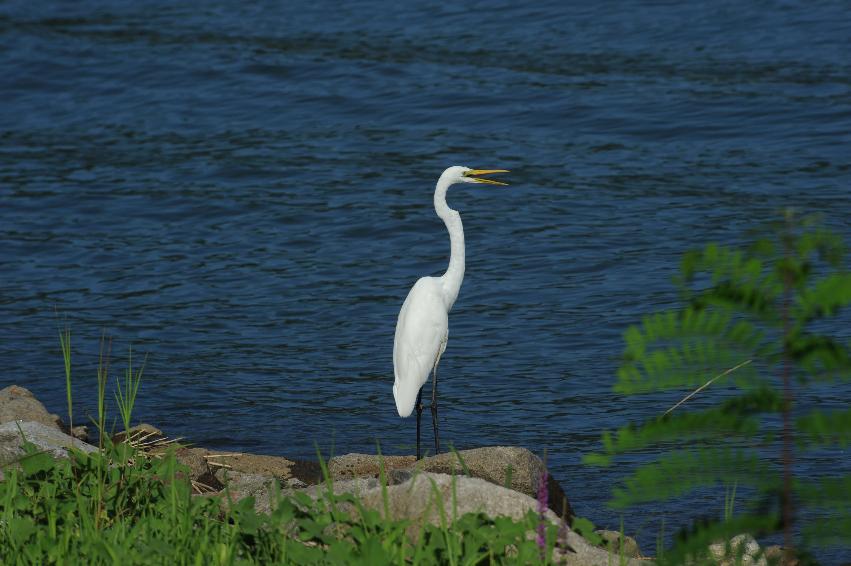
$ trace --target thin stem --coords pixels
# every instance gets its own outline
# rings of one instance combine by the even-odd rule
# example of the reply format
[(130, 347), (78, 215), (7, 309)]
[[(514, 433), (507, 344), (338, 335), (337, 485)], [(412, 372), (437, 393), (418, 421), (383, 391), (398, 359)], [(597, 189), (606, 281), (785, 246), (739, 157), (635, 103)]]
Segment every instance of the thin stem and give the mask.
[[(783, 474), (782, 513), (784, 528), (784, 545), (787, 558), (791, 558), (792, 546), (792, 531), (793, 515), (792, 496), (793, 434), (791, 416), (793, 397), (791, 378), (791, 358), (789, 350), (789, 344), (791, 331), (790, 308), (792, 297), (792, 282), (789, 270), (790, 251), (789, 242), (789, 236), (788, 232), (784, 234), (784, 248), (785, 270), (783, 276), (783, 302), (782, 309), (783, 331), (783, 367), (782, 371), (783, 387), (783, 446), (782, 450)], [(786, 230), (790, 229), (787, 221)]]
[(729, 374), (738, 369), (752, 362), (753, 361), (749, 359), (733, 367), (726, 370), (720, 374), (714, 377), (685, 397), (666, 411), (662, 416), (664, 417), (695, 395), (707, 387), (712, 383), (718, 379)]

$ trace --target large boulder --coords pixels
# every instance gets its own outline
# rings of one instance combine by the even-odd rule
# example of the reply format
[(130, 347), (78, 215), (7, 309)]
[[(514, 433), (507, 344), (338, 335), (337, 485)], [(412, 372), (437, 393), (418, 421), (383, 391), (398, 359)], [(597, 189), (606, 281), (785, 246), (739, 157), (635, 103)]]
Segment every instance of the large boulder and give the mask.
[[(13, 464), (25, 454), (23, 447), (24, 442), (30, 442), (40, 450), (44, 451), (57, 458), (63, 458), (68, 457), (68, 450), (71, 446), (84, 452), (90, 453), (96, 451), (97, 447), (88, 444), (72, 437), (51, 426), (39, 422), (27, 421), (13, 421), (0, 424), (0, 468)], [(2, 479), (2, 470), (0, 470), (0, 479)]]
[(37, 422), (63, 432), (67, 432), (66, 427), (58, 415), (49, 413), (44, 406), (28, 389), (15, 385), (11, 385), (0, 390), (0, 424), (15, 421)]
[[(414, 473), (404, 482), (386, 487), (387, 507), (391, 518), (411, 520), (407, 535), (416, 537), (424, 523), (439, 525), (441, 519), (440, 508), (442, 504), (446, 520), (451, 524), (457, 512), (458, 517), (468, 513), (483, 513), (492, 517), (503, 516), (518, 520), (523, 519), (529, 511), (538, 512), (538, 501), (532, 497), (475, 477), (425, 472)], [(567, 565), (608, 566), (619, 557), (605, 550), (591, 545), (580, 536), (569, 529), (552, 510), (547, 510), (544, 515), (545, 519), (563, 528), (564, 541), (571, 550), (558, 552), (558, 559)], [(384, 514), (384, 492), (375, 478), (360, 478), (333, 482), (335, 493), (350, 491), (356, 494), (361, 504)], [(303, 491), (314, 497), (318, 497), (327, 490), (327, 486), (314, 486)], [(627, 559), (627, 564), (633, 566), (639, 563), (633, 559)]]
[[(424, 459), (417, 464), (417, 468), (429, 472), (455, 474), (464, 473), (464, 466), (472, 477), (480, 478), (495, 484), (507, 487), (525, 494), (533, 498), (537, 498), (538, 490), (545, 467), (541, 459), (526, 448), (510, 446), (493, 446), (440, 454)], [(571, 518), (573, 514), (566, 496), (558, 482), (549, 473), (547, 477), (548, 507), (561, 516)]]
[[(392, 473), (397, 470), (421, 471), (453, 475), (469, 475), (525, 494), (536, 499), (541, 478), (545, 468), (543, 462), (529, 450), (520, 447), (494, 446), (440, 454), (418, 461), (412, 456), (380, 456), (361, 454), (349, 454), (331, 459), (328, 464), (329, 472), (335, 479), (349, 479), (357, 477), (368, 477), (377, 478), (379, 474), (379, 461), (383, 460), (385, 471), (393, 484), (395, 478), (409, 479), (410, 475)], [(547, 475), (548, 506), (554, 512), (569, 519), (573, 514), (569, 502), (560, 485), (552, 476)]]

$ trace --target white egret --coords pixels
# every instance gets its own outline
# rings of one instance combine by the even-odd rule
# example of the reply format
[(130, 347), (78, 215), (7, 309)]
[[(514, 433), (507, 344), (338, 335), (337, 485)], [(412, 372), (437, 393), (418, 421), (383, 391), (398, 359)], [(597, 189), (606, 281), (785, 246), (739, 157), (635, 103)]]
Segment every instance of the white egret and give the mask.
[(416, 458), (420, 460), (420, 419), (423, 408), (421, 400), (422, 388), (428, 379), (429, 373), (433, 373), (433, 383), (431, 408), (435, 445), (435, 455), (439, 452), (436, 391), (437, 383), (437, 368), (448, 341), (448, 315), (457, 298), (463, 280), (465, 268), (465, 253), (464, 234), (460, 214), (446, 204), (446, 192), (451, 185), (464, 182), (503, 185), (508, 184), (479, 177), (496, 173), (507, 173), (507, 170), (478, 170), (460, 166), (446, 168), (437, 182), (434, 197), (434, 205), (437, 215), (444, 221), (450, 236), (451, 249), (449, 267), (441, 277), (421, 277), (409, 292), (399, 313), (395, 334), (393, 357), (395, 379), (393, 389), (396, 406), (400, 417), (409, 417), (415, 407), (417, 412), (417, 433)]

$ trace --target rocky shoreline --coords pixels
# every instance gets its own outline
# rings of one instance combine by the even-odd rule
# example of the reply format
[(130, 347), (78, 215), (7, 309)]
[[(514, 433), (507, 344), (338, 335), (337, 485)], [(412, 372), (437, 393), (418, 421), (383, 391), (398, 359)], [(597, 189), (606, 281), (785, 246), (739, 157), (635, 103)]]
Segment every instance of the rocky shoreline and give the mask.
[[(440, 454), (418, 461), (412, 456), (382, 456), (352, 453), (331, 458), (325, 465), (332, 482), (326, 481), (321, 463), (276, 456), (217, 451), (177, 444), (152, 425), (142, 424), (130, 430), (130, 442), (151, 454), (173, 449), (178, 462), (186, 466), (196, 496), (224, 495), (233, 502), (253, 496), (258, 512), (270, 513), (276, 488), (287, 495), (301, 491), (315, 498), (332, 485), (335, 493), (354, 493), (363, 506), (383, 511), (385, 494), (380, 483), (381, 465), (384, 469), (390, 516), (412, 520), (412, 530), (424, 521), (436, 524), (440, 518), (434, 499), (451, 502), (459, 516), (469, 512), (482, 512), (491, 517), (504, 516), (521, 520), (530, 510), (538, 513), (544, 500), (548, 508), (541, 517), (558, 526), (569, 550), (556, 550), (561, 563), (572, 565), (609, 565), (622, 554), (630, 565), (651, 564), (650, 558), (642, 556), (635, 539), (610, 531), (597, 531), (605, 546), (594, 546), (570, 528), (574, 516), (567, 496), (558, 481), (548, 474), (542, 461), (530, 451), (521, 447), (486, 447)], [(77, 426), (72, 432), (56, 414), (49, 413), (27, 388), (13, 385), (0, 390), (0, 482), (3, 478), (2, 470), (22, 456), (22, 433), (29, 442), (57, 457), (67, 457), (68, 445), (90, 453), (98, 448), (88, 444), (86, 430)], [(117, 443), (126, 440), (125, 432), (112, 436)], [(756, 542), (748, 536), (749, 554)], [(546, 481), (546, 489), (539, 490), (542, 480)], [(750, 563), (766, 563), (762, 557)]]

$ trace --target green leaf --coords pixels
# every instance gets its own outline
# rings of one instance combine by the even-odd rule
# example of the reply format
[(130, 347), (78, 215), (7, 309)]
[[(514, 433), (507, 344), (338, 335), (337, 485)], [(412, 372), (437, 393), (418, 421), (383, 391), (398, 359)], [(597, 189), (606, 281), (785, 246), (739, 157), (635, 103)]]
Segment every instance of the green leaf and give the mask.
[(26, 476), (31, 477), (50, 470), (54, 468), (55, 464), (54, 458), (50, 455), (44, 452), (37, 452), (28, 454), (21, 458), (19, 462)]
[(29, 540), (37, 531), (35, 523), (31, 517), (19, 516), (9, 518), (9, 523), (7, 531), (16, 547), (21, 547), (29, 544)]
[[(817, 409), (796, 421), (796, 428), (802, 433), (806, 435), (806, 444), (821, 446), (835, 444), (843, 448), (851, 445), (851, 409), (822, 412)], [(799, 443), (803, 443), (803, 439), (799, 439)]]
[(847, 377), (851, 377), (851, 355), (848, 348), (830, 337), (807, 334), (791, 336), (787, 352), (791, 359), (801, 366), (808, 376), (821, 380)]
[(820, 280), (810, 287), (803, 290), (796, 298), (796, 309), (794, 313), (794, 317), (801, 320), (807, 320), (834, 315), (838, 310), (851, 304), (851, 273), (834, 273)]
[(595, 532), (596, 527), (589, 519), (576, 516), (572, 518), (571, 529), (587, 540), (592, 545), (597, 546), (601, 544), (603, 539), (600, 535)]
[(843, 509), (845, 514), (851, 514), (851, 500), (849, 496), (851, 492), (851, 475), (837, 477), (826, 477), (813, 480), (801, 481), (796, 485), (796, 491), (802, 502), (809, 506), (838, 509)]

